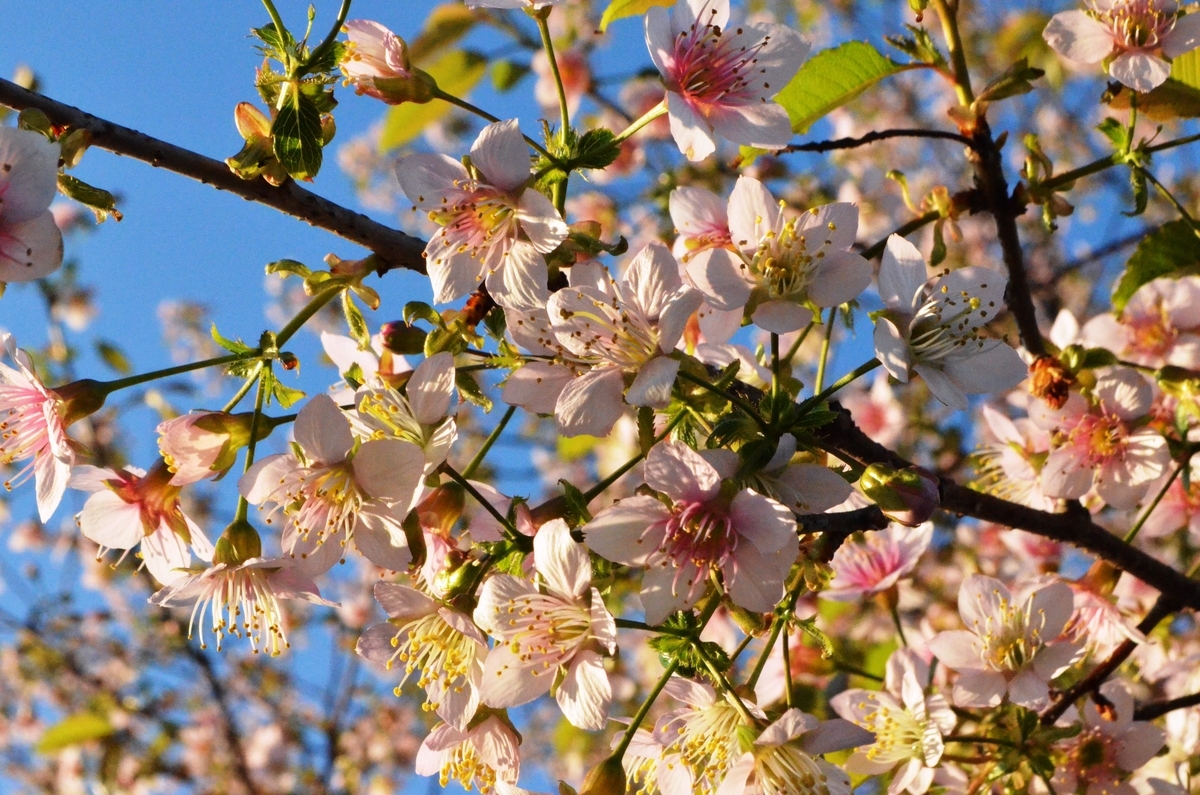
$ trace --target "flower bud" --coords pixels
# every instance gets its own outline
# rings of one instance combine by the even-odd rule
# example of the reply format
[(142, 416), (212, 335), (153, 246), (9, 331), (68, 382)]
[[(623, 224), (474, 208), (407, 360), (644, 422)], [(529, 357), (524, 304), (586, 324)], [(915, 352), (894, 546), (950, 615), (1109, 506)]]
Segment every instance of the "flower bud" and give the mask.
[(912, 527), (922, 524), (930, 518), (940, 503), (937, 478), (927, 471), (915, 466), (897, 470), (885, 464), (876, 463), (865, 470), (860, 481), (861, 490), (878, 505), (884, 514), (897, 523)]
[(409, 58), (406, 43), (387, 28), (375, 22), (366, 20), (350, 20), (343, 28), (348, 37), (346, 52), (339, 65), (347, 83), (354, 85), (357, 93), (370, 95), (389, 104), (400, 104), (404, 102), (427, 103), (437, 95), (437, 83), (430, 75), (413, 67)]
[(104, 405), (108, 392), (104, 385), (92, 379), (83, 379), (52, 389), (60, 401), (58, 411), (65, 427), (96, 412)]
[(251, 559), (260, 557), (262, 553), (261, 539), (258, 533), (250, 523), (243, 519), (235, 519), (224, 531), (216, 543), (213, 559), (213, 564), (224, 564), (230, 566), (240, 565)]
[(385, 322), (381, 328), (382, 343), (384, 348), (394, 353), (402, 355), (418, 355), (423, 354), (427, 333), (419, 328), (410, 325), (401, 321)]
[(627, 791), (627, 778), (620, 759), (610, 756), (591, 769), (586, 776), (579, 795), (624, 795)]
[[(223, 412), (197, 412), (165, 421), (157, 427), (160, 452), (174, 476), (171, 484), (178, 486), (194, 483), (223, 474), (234, 464), (238, 450), (248, 444), (254, 413), (231, 414)], [(259, 439), (264, 438), (270, 431), (269, 423), (262, 422), (259, 428)]]

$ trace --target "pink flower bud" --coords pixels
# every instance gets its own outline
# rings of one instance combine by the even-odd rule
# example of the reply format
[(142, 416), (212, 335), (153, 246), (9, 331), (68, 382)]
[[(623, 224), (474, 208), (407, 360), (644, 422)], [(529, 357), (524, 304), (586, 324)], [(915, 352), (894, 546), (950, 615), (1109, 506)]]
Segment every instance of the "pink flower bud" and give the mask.
[(413, 68), (408, 55), (406, 42), (385, 27), (370, 20), (350, 20), (343, 27), (348, 37), (346, 53), (339, 65), (347, 83), (354, 85), (357, 93), (370, 95), (389, 104), (408, 102), (422, 103), (429, 102), (435, 95), (437, 87), (433, 78), (423, 71)]
[(873, 464), (865, 470), (860, 482), (861, 490), (878, 505), (885, 515), (896, 522), (910, 527), (914, 527), (928, 520), (940, 504), (937, 478), (925, 470), (918, 467), (909, 467), (899, 471), (885, 464)]
[(170, 482), (176, 486), (191, 484), (224, 473), (235, 462), (237, 451), (248, 443), (252, 414), (248, 413), (236, 415), (219, 412), (198, 412), (163, 422), (157, 428), (160, 452), (174, 476)]

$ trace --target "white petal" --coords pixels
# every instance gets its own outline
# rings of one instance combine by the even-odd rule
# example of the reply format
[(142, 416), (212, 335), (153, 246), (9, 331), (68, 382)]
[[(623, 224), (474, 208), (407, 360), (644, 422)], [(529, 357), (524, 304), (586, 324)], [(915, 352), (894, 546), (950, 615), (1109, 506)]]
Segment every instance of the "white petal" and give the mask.
[(688, 564), (684, 569), (676, 587), (677, 572), (674, 568), (658, 566), (647, 570), (644, 574), (640, 596), (644, 609), (646, 622), (651, 625), (659, 624), (672, 614), (691, 607), (703, 592), (707, 579), (699, 575), (694, 566)]
[(529, 177), (531, 164), (528, 147), (522, 135), (516, 118), (486, 125), (479, 134), (471, 149), (471, 162), (483, 175), (488, 183), (506, 191), (511, 191), (524, 183)]
[(401, 187), (410, 201), (421, 210), (439, 209), (442, 205), (442, 200), (452, 191), (457, 193), (456, 182), (462, 183), (470, 179), (465, 167), (458, 161), (446, 155), (438, 154), (413, 154), (401, 158), (394, 167)]
[(682, 186), (672, 191), (669, 200), (669, 210), (673, 224), (681, 235), (691, 237), (710, 231), (716, 228), (728, 226), (726, 207), (728, 203), (710, 191), (696, 186)]
[(961, 707), (994, 707), (1000, 704), (1007, 690), (1007, 684), (1003, 676), (998, 672), (978, 670), (970, 670), (960, 674), (953, 689), (953, 699), (955, 704)]
[(737, 255), (725, 249), (708, 249), (694, 256), (687, 264), (687, 273), (690, 281), (704, 296), (706, 301), (716, 309), (724, 311), (742, 309), (750, 299), (751, 287), (744, 275), (746, 267)]
[(425, 250), (430, 255), (426, 260), (427, 271), (433, 288), (434, 303), (439, 304), (451, 302), (468, 295), (477, 288), (484, 277), (487, 269), (482, 261), (478, 259), (469, 251), (458, 252), (442, 256), (435, 247), (439, 237), (435, 236)]
[(1115, 58), (1108, 67), (1110, 76), (1127, 86), (1139, 92), (1148, 92), (1165, 82), (1170, 75), (1170, 64), (1158, 57), (1148, 53), (1136, 52), (1125, 52)]
[(487, 275), (485, 284), (498, 305), (515, 309), (530, 310), (545, 307), (549, 294), (547, 287), (548, 270), (545, 260), (532, 244), (522, 241), (515, 241), (509, 248), (500, 267)]
[(69, 482), (74, 455), (69, 453), (69, 458), (63, 458), (43, 452), (36, 455), (34, 463), (36, 502), (40, 519), (43, 523), (48, 522), (60, 503)]
[(568, 236), (569, 229), (550, 200), (534, 189), (527, 189), (522, 193), (518, 203), (517, 216), (523, 230), (536, 250), (542, 253), (549, 253), (558, 247)]
[(724, 566), (725, 581), (731, 600), (740, 607), (753, 612), (764, 613), (772, 611), (784, 594), (784, 581), (798, 554), (798, 540), (793, 533), (791, 540), (777, 551), (763, 554), (752, 544), (739, 545), (732, 558)]
[(782, 745), (808, 732), (816, 730), (822, 723), (817, 718), (798, 709), (788, 709), (776, 720), (765, 729), (755, 741), (755, 745), (772, 746)]
[(690, 161), (695, 162), (703, 160), (715, 152), (716, 148), (709, 123), (695, 111), (685, 99), (675, 92), (668, 92), (667, 98), (670, 128), (674, 139), (679, 149)]
[(652, 488), (666, 494), (677, 502), (704, 502), (715, 497), (720, 489), (721, 479), (719, 472), (698, 453), (684, 443), (665, 441), (654, 446), (647, 455), (644, 470), (645, 481)]
[(300, 410), (294, 425), (294, 438), (309, 459), (309, 463), (335, 464), (345, 460), (354, 443), (349, 420), (328, 395), (316, 395)]
[(1082, 10), (1070, 10), (1053, 16), (1042, 34), (1049, 45), (1067, 59), (1085, 64), (1098, 64), (1112, 52), (1114, 45), (1113, 35), (1106, 25), (1091, 17)]
[(735, 143), (772, 150), (784, 147), (792, 140), (793, 132), (790, 119), (786, 110), (776, 102), (767, 101), (758, 103), (712, 106), (707, 117), (716, 135)]
[(556, 417), (559, 433), (565, 436), (589, 435), (602, 437), (608, 434), (624, 411), (625, 404), (623, 398), (624, 382), (621, 370), (616, 367), (597, 367), (570, 381), (563, 389), (556, 404)]
[[(670, 516), (669, 510), (658, 500), (650, 496), (638, 495), (623, 499), (600, 512), (583, 527), (585, 542), (592, 551), (609, 560), (631, 566), (643, 566), (649, 556), (657, 552), (664, 533), (662, 525)], [(647, 529), (657, 526), (651, 533)]]
[(55, 223), (51, 213), (47, 211), (30, 220), (20, 223), (13, 223), (0, 214), (0, 282), (19, 283), (42, 278), (54, 272), (60, 267), (63, 257), (63, 240), (61, 231)]
[(872, 273), (871, 264), (855, 252), (831, 250), (826, 252), (815, 272), (808, 292), (812, 301), (821, 307), (837, 306), (857, 298), (870, 284)]
[(13, 224), (21, 224), (42, 215), (48, 208), (56, 193), (60, 147), (38, 132), (11, 127), (0, 129), (0, 217)]
[(544, 580), (550, 593), (569, 601), (576, 601), (591, 588), (591, 566), (586, 547), (573, 540), (566, 522), (561, 519), (553, 519), (540, 527), (534, 538), (535, 567)]
[(425, 456), (418, 446), (407, 441), (392, 439), (379, 439), (366, 442), (361, 446), (353, 461), (355, 481), (372, 497), (394, 503), (401, 514), (406, 513), (414, 502), (424, 474)]
[(796, 538), (797, 529), (795, 517), (788, 508), (776, 501), (749, 489), (744, 489), (735, 496), (730, 506), (729, 515), (735, 530), (741, 537), (749, 540), (759, 552), (766, 554), (782, 550), (790, 540)]
[(938, 633), (927, 643), (931, 653), (946, 666), (955, 671), (964, 671), (981, 668), (982, 664), (978, 637), (972, 632), (961, 630), (951, 630)]
[(748, 255), (752, 255), (762, 240), (768, 235), (776, 232), (782, 226), (782, 214), (779, 206), (767, 188), (759, 180), (746, 176), (740, 176), (730, 196), (728, 207), (729, 224), (733, 244)]
[(449, 411), (455, 383), (454, 360), (450, 353), (442, 351), (424, 360), (413, 373), (406, 387), (407, 396), (414, 415), (418, 422), (425, 425), (434, 425), (446, 417)]
[[(1193, 11), (1176, 19), (1174, 24), (1162, 43), (1162, 51), (1164, 56), (1173, 59), (1190, 52), (1200, 46), (1200, 13)], [(1136, 768), (1125, 768), (1130, 771)]]
[(398, 516), (391, 514), (388, 510), (377, 507), (364, 507), (360, 512), (353, 536), (354, 543), (359, 552), (370, 561), (381, 568), (393, 571), (405, 571), (413, 559), (401, 522), (404, 514)]
[(962, 389), (939, 367), (918, 361), (913, 367), (914, 372), (922, 378), (933, 395), (944, 404), (954, 409), (964, 410), (968, 408), (967, 398)]
[(94, 493), (85, 503), (83, 510), (79, 515), (80, 529), (83, 535), (90, 540), (104, 547), (125, 550), (136, 546), (146, 534), (146, 530), (141, 520), (140, 504), (126, 502), (113, 492), (105, 490)]
[(921, 297), (928, 279), (927, 268), (924, 258), (916, 247), (904, 238), (894, 234), (889, 236), (881, 262), (878, 280), (878, 285), (880, 296), (888, 308), (907, 314), (914, 313), (919, 306)]
[(512, 373), (506, 381), (501, 396), (502, 400), (509, 405), (516, 405), (538, 414), (553, 414), (560, 396), (565, 386), (575, 378), (573, 372), (564, 366), (536, 360), (528, 362)]
[(809, 754), (818, 755), (867, 745), (875, 742), (875, 734), (846, 720), (840, 719), (822, 721), (816, 729), (805, 734), (801, 740), (802, 747)]
[(999, 340), (993, 340), (995, 344), (987, 346), (979, 353), (972, 356), (968, 359), (945, 361), (942, 369), (949, 378), (966, 394), (983, 394), (1004, 392), (1013, 388), (1027, 377), (1027, 367), (1014, 349)]
[(908, 383), (911, 356), (909, 342), (903, 337), (895, 324), (889, 319), (882, 317), (877, 321), (873, 339), (876, 355), (888, 373), (902, 383)]
[(1026, 668), (1015, 676), (1008, 685), (1008, 693), (1012, 702), (1029, 709), (1040, 710), (1049, 705), (1049, 689), (1047, 683), (1043, 680), (1030, 668)]
[(592, 650), (582, 650), (575, 655), (556, 694), (557, 701), (564, 715), (570, 723), (578, 728), (591, 731), (598, 731), (604, 728), (612, 698), (611, 687), (603, 664), (599, 655)]
[(680, 366), (680, 361), (666, 356), (656, 356), (640, 368), (626, 394), (626, 403), (635, 406), (645, 406), (664, 409), (670, 402), (673, 385)]
[(753, 323), (766, 331), (778, 334), (786, 334), (802, 329), (812, 321), (813, 313), (809, 308), (786, 299), (775, 299), (758, 305), (752, 315), (751, 319)]
[(147, 569), (159, 584), (167, 585), (187, 576), (186, 568), (191, 565), (191, 554), (186, 543), (163, 523), (156, 531), (143, 538), (140, 550)]
[(395, 583), (379, 582), (374, 585), (374, 597), (378, 601), (390, 618), (399, 619), (404, 622), (437, 612), (439, 604), (422, 592), (410, 587)]
[(544, 668), (540, 665), (526, 665), (508, 644), (499, 644), (489, 652), (484, 665), (484, 674), (481, 686), (481, 697), (484, 703), (496, 708), (507, 708), (527, 703), (550, 691), (557, 668)]

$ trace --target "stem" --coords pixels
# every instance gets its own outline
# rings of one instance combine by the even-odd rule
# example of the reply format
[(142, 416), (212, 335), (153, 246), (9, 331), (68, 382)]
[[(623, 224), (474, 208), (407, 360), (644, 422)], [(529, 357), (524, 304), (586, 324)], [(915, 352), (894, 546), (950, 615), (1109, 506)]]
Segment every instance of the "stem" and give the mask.
[(1144, 168), (1138, 167), (1134, 169), (1139, 172), (1156, 187), (1156, 188), (1173, 206), (1180, 215), (1198, 236), (1200, 236), (1200, 225), (1196, 220), (1176, 198), (1151, 172)]
[[(272, 0), (261, 0), (271, 18), (272, 22), (275, 26), (280, 43), (284, 42), (287, 30)], [(292, 64), (288, 63), (286, 67), (290, 70)]]
[(352, 0), (342, 0), (336, 20), (325, 38), (318, 47), (311, 52), (308, 60), (310, 63), (319, 59), (328, 49), (332, 47), (348, 15)]
[[(582, 495), (586, 504), (605, 491), (615, 482), (644, 458), (647, 453), (639, 453)], [(668, 425), (664, 431), (653, 440), (655, 445), (667, 437), (682, 420), (686, 415), (681, 411)]]
[(665, 100), (652, 108), (636, 120), (629, 124), (627, 128), (615, 136), (614, 143), (622, 143), (636, 133), (649, 124), (667, 113), (667, 109)]
[(803, 152), (824, 152), (855, 148), (881, 140), (903, 137), (953, 141), (974, 149), (975, 142), (961, 134), (947, 131), (915, 129), (892, 129), (881, 131), (874, 131), (857, 138), (850, 137), (799, 144), (791, 144), (776, 152), (776, 154)]
[(975, 101), (956, 15), (957, 3), (952, 11), (947, 0), (933, 0), (933, 5), (940, 21), (954, 72), (954, 83), (957, 96), (962, 106), (969, 106)]
[(152, 381), (210, 367), (219, 366), (257, 358), (262, 355), (259, 349), (200, 361), (149, 372), (111, 381), (99, 382), (99, 386), (104, 389), (107, 395), (118, 390), (138, 385)]
[(770, 335), (770, 341), (772, 361), (772, 372), (771, 393), (772, 397), (771, 416), (771, 420), (772, 424), (776, 421), (778, 413), (778, 398), (780, 386), (780, 366), (779, 335), (773, 331)]
[(244, 397), (257, 380), (261, 371), (263, 365), (260, 361), (256, 366), (254, 371), (247, 377), (243, 383), (222, 409), (223, 412), (231, 412)]
[(909, 645), (906, 638), (902, 625), (901, 618), (898, 611), (898, 605), (892, 603), (889, 611), (893, 620), (902, 647), (906, 647)]
[[(1125, 162), (1121, 154), (1114, 154), (1094, 161), (1072, 170), (1050, 178), (1039, 183), (1039, 187), (1052, 191), (1068, 186), (1080, 178), (1104, 171), (1108, 168)], [(1194, 134), (1153, 146), (1146, 147), (1143, 151), (1149, 154), (1200, 141), (1200, 134)]]
[(680, 664), (677, 658), (671, 661), (647, 698), (641, 705), (631, 720), (630, 724), (616, 749), (611, 756), (618, 761), (622, 759), (634, 736), (655, 701)]
[(557, 62), (553, 44), (547, 21), (552, 6), (547, 6), (542, 10), (534, 15), (539, 31), (556, 89), (560, 108), (560, 121), (564, 131), (570, 127), (569, 108), (564, 86)]
[(789, 637), (787, 633), (782, 633), (780, 639), (781, 646), (784, 660), (785, 690), (785, 702), (788, 709), (794, 708), (793, 686), (793, 682), (790, 659), (789, 646)]
[(463, 478), (470, 478), (482, 462), (503, 431), (516, 410), (516, 406), (510, 406), (501, 418), (496, 426), (486, 439), (483, 445), (462, 472)]
[(314, 296), (303, 309), (276, 334), (276, 346), (282, 346), (310, 319), (334, 297), (348, 288), (343, 282), (330, 287)]
[(836, 306), (831, 308), (831, 313), (826, 328), (826, 332), (822, 345), (814, 387), (814, 393), (822, 393), (825, 374), (830, 350), (832, 335), (838, 309)]
[(691, 637), (691, 632), (686, 630), (677, 630), (666, 627), (655, 627), (640, 621), (618, 618), (614, 618), (616, 628), (633, 629), (682, 637)]
[[(803, 568), (796, 571), (788, 585), (782, 612), (777, 606), (766, 645), (756, 662), (755, 666), (747, 682), (747, 687), (753, 690), (762, 673), (771, 651), (783, 628), (789, 621), (800, 593), (803, 582)], [(785, 658), (785, 667), (790, 666), (790, 661)]]
[(880, 366), (881, 362), (876, 358), (872, 358), (841, 378), (829, 387), (800, 404), (799, 409), (802, 414), (825, 401), (831, 396), (849, 384)]
[(529, 550), (533, 540), (519, 533), (513, 524), (492, 505), (466, 478), (447, 463), (443, 463), (439, 469), (457, 483), (500, 523), (509, 539), (523, 549)]
[(691, 382), (727, 400), (740, 408), (752, 417), (764, 432), (769, 432), (770, 427), (754, 407), (740, 397), (719, 388), (681, 369), (677, 376)]
[[(500, 122), (501, 119), (465, 100), (447, 93), (438, 87), (433, 96), (447, 102), (487, 120), (493, 123)], [(561, 168), (561, 162), (547, 151), (544, 147), (531, 137), (522, 135), (529, 145)]]
[[(938, 210), (932, 210), (903, 224), (887, 236), (895, 235), (905, 237), (929, 224), (939, 220), (942, 216)], [(886, 237), (861, 252), (864, 258), (870, 260), (878, 258), (885, 250), (888, 238)]]
[(798, 352), (801, 346), (815, 325), (815, 321), (810, 321), (808, 324), (798, 336), (796, 340), (789, 349), (784, 360), (791, 363)]
[[(243, 471), (248, 472), (254, 462), (257, 443), (258, 427), (261, 420), (266, 391), (265, 379), (262, 378), (262, 368), (259, 372), (254, 412), (251, 421)], [(242, 521), (247, 521), (248, 509), (248, 502), (246, 498), (239, 495), (235, 511), (235, 522)], [(270, 372), (269, 366), (265, 368)]]
[(1167, 481), (1161, 488), (1150, 505), (1145, 508), (1140, 516), (1123, 539), (1124, 543), (1131, 544), (1134, 540), (1151, 514), (1159, 504), (1171, 486), (1182, 471), (1185, 464), (1181, 462), (1174, 470)]

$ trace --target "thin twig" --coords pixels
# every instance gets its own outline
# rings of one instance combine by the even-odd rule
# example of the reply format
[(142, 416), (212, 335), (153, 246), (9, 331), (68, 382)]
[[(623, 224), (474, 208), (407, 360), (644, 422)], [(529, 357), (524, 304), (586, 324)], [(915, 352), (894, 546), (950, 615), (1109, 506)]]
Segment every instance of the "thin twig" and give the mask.
[(1200, 705), (1200, 693), (1194, 693), (1189, 695), (1167, 700), (1139, 705), (1134, 711), (1133, 720), (1138, 721), (1149, 721), (1175, 710), (1187, 708)]
[(824, 152), (855, 148), (882, 140), (894, 138), (919, 138), (954, 141), (975, 149), (976, 142), (961, 134), (945, 131), (917, 129), (890, 129), (892, 130), (873, 131), (860, 137), (847, 137), (830, 140), (788, 145), (775, 154), (802, 152)]

